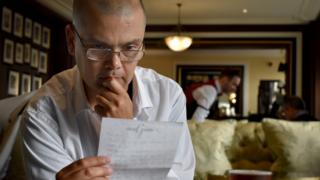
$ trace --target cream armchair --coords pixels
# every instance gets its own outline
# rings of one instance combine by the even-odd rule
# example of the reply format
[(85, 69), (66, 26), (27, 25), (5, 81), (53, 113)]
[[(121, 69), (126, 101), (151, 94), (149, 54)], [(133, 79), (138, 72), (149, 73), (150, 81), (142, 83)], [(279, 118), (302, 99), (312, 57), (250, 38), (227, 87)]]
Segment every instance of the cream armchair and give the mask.
[(18, 134), (21, 120), (20, 114), (23, 110), (29, 99), (32, 97), (35, 92), (32, 92), (27, 94), (15, 97), (8, 98), (0, 100), (0, 156), (0, 179), (2, 179), (6, 177), (11, 158), (11, 153), (14, 146), (16, 142), (16, 138)]
[(208, 120), (202, 123), (197, 123), (193, 121), (188, 121), (191, 136), (196, 156), (196, 180), (204, 180), (208, 179), (213, 180), (227, 179), (225, 175), (228, 170), (233, 169), (244, 169), (265, 170), (272, 171), (274, 175), (274, 179), (298, 180), (299, 179), (318, 180), (320, 176), (320, 122), (296, 122), (274, 119), (264, 119), (262, 123), (254, 122), (230, 120), (217, 121), (213, 120)]

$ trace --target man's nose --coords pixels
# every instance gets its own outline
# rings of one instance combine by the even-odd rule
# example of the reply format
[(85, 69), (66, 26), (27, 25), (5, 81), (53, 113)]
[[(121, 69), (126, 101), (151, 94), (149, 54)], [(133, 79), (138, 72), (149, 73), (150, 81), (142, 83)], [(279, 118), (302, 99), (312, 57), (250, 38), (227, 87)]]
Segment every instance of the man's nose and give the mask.
[(109, 59), (106, 61), (105, 66), (106, 66), (113, 69), (117, 69), (121, 68), (122, 64), (121, 61), (120, 52), (112, 52), (110, 55)]

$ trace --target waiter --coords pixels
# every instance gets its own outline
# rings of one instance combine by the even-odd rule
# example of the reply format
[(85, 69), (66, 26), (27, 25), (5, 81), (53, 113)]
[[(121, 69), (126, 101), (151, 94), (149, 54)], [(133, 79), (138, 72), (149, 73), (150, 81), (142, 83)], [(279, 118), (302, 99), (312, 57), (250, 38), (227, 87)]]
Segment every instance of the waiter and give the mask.
[(236, 92), (237, 88), (240, 84), (241, 78), (238, 71), (223, 71), (220, 76), (213, 79), (203, 84), (199, 85), (195, 85), (191, 88), (187, 88), (186, 93), (187, 100), (187, 104), (192, 106), (196, 108), (191, 108), (191, 112), (188, 112), (188, 114), (192, 113), (192, 118), (198, 122), (203, 122), (208, 116), (210, 112), (211, 107), (217, 99), (218, 95), (225, 93), (230, 94), (228, 93)]

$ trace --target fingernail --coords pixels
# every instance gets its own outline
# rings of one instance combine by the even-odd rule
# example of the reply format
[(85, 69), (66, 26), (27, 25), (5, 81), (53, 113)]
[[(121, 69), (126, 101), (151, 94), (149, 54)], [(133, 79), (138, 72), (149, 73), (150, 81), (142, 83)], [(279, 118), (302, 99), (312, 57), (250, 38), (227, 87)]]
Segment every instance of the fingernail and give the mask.
[(106, 162), (106, 163), (110, 163), (111, 161), (112, 160), (108, 157), (104, 157)]
[(101, 156), (99, 157), (101, 162), (105, 164), (109, 163), (110, 160), (108, 158), (104, 156)]
[(111, 167), (107, 167), (107, 173), (110, 174), (114, 171), (113, 170)]

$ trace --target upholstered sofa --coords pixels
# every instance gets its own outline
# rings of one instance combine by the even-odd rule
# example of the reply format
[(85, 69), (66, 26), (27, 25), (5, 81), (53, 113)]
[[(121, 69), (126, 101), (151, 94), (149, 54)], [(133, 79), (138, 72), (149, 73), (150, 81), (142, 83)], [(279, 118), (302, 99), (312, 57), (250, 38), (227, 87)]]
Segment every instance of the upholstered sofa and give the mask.
[(264, 119), (262, 123), (254, 122), (249, 122), (245, 120), (238, 121), (234, 120), (224, 120), (222, 121), (208, 120), (202, 123), (197, 123), (191, 120), (188, 123), (196, 155), (196, 175), (195, 179), (211, 179), (215, 180), (222, 179), (227, 179), (227, 171), (231, 169), (248, 169), (272, 171), (273, 175), (273, 179), (320, 179), (320, 149), (320, 122), (292, 122), (283, 120), (271, 119)]

